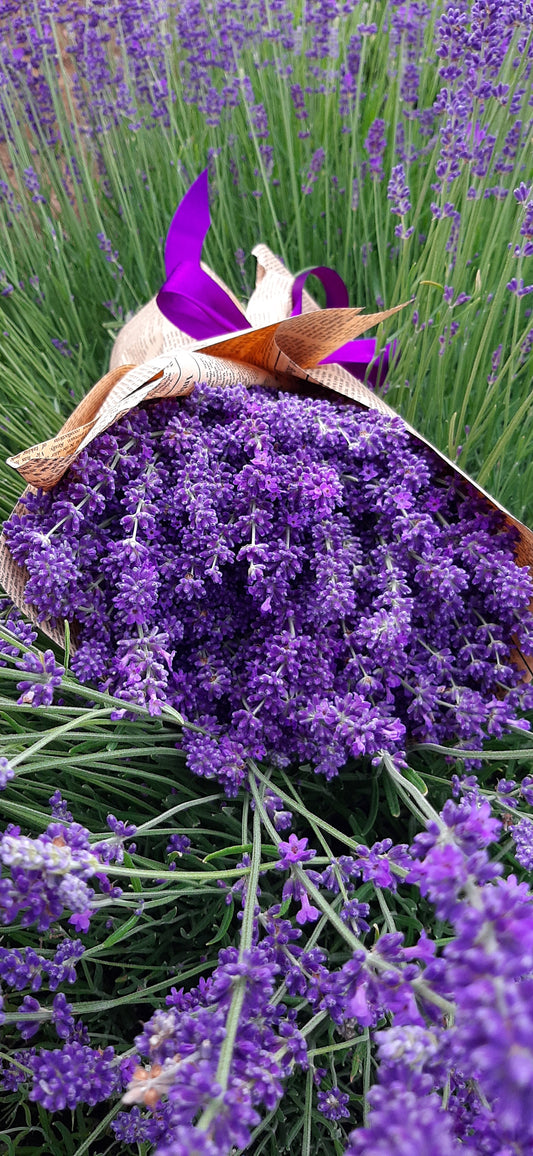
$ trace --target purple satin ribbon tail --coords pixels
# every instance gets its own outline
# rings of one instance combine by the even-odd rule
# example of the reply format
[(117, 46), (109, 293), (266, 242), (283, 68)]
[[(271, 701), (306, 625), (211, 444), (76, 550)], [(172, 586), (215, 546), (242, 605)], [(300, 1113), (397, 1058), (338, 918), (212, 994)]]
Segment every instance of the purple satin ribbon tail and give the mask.
[(203, 244), (211, 223), (209, 208), (208, 181), (208, 172), (206, 168), (192, 184), (180, 202), (169, 227), (165, 245), (165, 269), (167, 279), (182, 262), (200, 263)]
[(323, 360), (320, 364), (339, 364), (359, 380), (364, 381), (373, 388), (379, 388), (384, 385), (390, 366), (394, 365), (398, 352), (398, 348), (396, 339), (389, 343), (376, 355), (377, 343), (376, 339), (359, 339), (345, 344)]
[(211, 223), (208, 194), (208, 173), (205, 169), (183, 197), (170, 225), (165, 247), (165, 260), (166, 280), (157, 296), (157, 304), (163, 315), (175, 325), (196, 340), (202, 340), (251, 327), (244, 314), (225, 291), (200, 266), (203, 244)]

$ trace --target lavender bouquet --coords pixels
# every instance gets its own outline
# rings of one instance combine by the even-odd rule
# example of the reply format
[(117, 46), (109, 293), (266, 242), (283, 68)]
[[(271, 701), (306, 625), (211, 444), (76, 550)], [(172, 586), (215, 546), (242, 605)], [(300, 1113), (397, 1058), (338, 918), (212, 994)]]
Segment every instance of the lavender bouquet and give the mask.
[(219, 781), (232, 796), (246, 779), (249, 758), (285, 766), (305, 762), (329, 779), (352, 757), (367, 756), (379, 762), (385, 750), (402, 765), (407, 743), (414, 739), (479, 747), (487, 736), (500, 736), (533, 701), (533, 692), (511, 660), (512, 643), (532, 653), (531, 578), (513, 559), (515, 532), (475, 493), (462, 492), (456, 480), (440, 476), (427, 451), (414, 445), (401, 419), (321, 400), (240, 387), (199, 386), (185, 402), (157, 402), (127, 415), (94, 441), (50, 492), (29, 492), (3, 529), (10, 554), (28, 573), (24, 599), (42, 622), (77, 624), (78, 645), (70, 666), (79, 679), (158, 714), (166, 703), (189, 725), (182, 739), (191, 771)]
[[(414, 443), (400, 418), (261, 388), (203, 386), (183, 401), (157, 401), (132, 411), (91, 443), (52, 490), (29, 492), (3, 529), (12, 555), (28, 572), (24, 598), (41, 622), (68, 622), (78, 634), (68, 676), (49, 652), (34, 651), (35, 630), (8, 607), (2, 661), (11, 665), (25, 710), (53, 711), (54, 694), (86, 693), (95, 714), (126, 728), (174, 724), (182, 729), (171, 777), (183, 800), (139, 824), (107, 814), (107, 833), (96, 837), (75, 821), (59, 790), (51, 796), (52, 820), (38, 839), (10, 826), (0, 840), (2, 922), (14, 926), (18, 946), (0, 947), (0, 971), (7, 995), (3, 1018), (12, 1049), (4, 1064), (3, 1087), (57, 1115), (113, 1102), (92, 1138), (111, 1128), (114, 1141), (162, 1156), (211, 1156), (248, 1151), (318, 1151), (393, 1154), (528, 1151), (533, 1139), (531, 1104), (531, 893), (487, 854), (506, 824), (518, 865), (533, 863), (530, 779), (492, 783), (454, 776), (454, 794), (439, 813), (428, 800), (425, 775), (407, 763), (407, 752), (440, 750), (481, 770), (485, 740), (529, 728), (521, 713), (533, 707), (533, 692), (511, 660), (513, 644), (531, 652), (531, 580), (514, 559), (516, 533), (479, 494), (439, 470), (430, 452)], [(63, 988), (149, 917), (154, 936), (154, 911), (191, 896), (198, 915), (205, 901), (224, 911), (212, 941), (224, 944), (211, 964), (183, 964), (149, 989), (172, 988), (130, 1047), (101, 1046), (77, 1012), (121, 1011), (121, 998), (71, 1004)], [(216, 850), (194, 815), (216, 801), (237, 831), (233, 846)], [(137, 839), (165, 833), (164, 820), (189, 819), (166, 830), (166, 867), (137, 850)], [(426, 829), (408, 844), (393, 830), (403, 804)], [(1, 765), (4, 787), (31, 765), (31, 749)], [(190, 773), (221, 785), (221, 796), (192, 795)], [(369, 788), (375, 799), (367, 832), (380, 827), (377, 842), (362, 837)], [(16, 928), (44, 932), (46, 947), (38, 952)], [(106, 908), (123, 907), (130, 918), (104, 921)], [(327, 793), (311, 789), (317, 772), (331, 781)], [(390, 819), (377, 821), (380, 784)], [(80, 723), (79, 712), (57, 728), (60, 736)], [(231, 923), (240, 920), (239, 947), (232, 944)], [(44, 1047), (31, 1042), (40, 1030), (49, 1033)], [(434, 909), (435, 937), (425, 930)]]

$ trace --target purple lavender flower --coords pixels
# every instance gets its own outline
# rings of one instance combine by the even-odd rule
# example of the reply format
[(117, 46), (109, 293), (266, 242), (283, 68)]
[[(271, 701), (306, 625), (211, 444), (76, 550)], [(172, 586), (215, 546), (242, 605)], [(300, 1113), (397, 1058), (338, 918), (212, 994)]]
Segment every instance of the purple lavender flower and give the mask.
[(0, 759), (0, 790), (4, 790), (8, 782), (12, 780), (15, 776), (15, 771), (8, 759), (2, 756)]
[(34, 203), (41, 203), (46, 204), (46, 199), (42, 194), (40, 190), (40, 183), (39, 178), (35, 171), (32, 167), (28, 167), (23, 171), (24, 183), (31, 194), (31, 198)]
[(406, 182), (404, 164), (394, 166), (391, 172), (391, 176), (388, 186), (388, 198), (391, 204), (391, 212), (402, 217), (411, 209), (409, 188)]
[(310, 194), (314, 185), (323, 166), (325, 158), (325, 150), (319, 147), (313, 154), (305, 181), (302, 185), (302, 192), (305, 196)]
[(426, 1091), (419, 1094), (406, 1088), (402, 1082), (391, 1082), (385, 1087), (376, 1087), (367, 1095), (371, 1110), (368, 1126), (351, 1133), (345, 1156), (402, 1156), (456, 1156), (457, 1149), (450, 1119), (443, 1110), (440, 1097)]
[(522, 181), (518, 188), (514, 189), (514, 196), (519, 204), (528, 204), (530, 199), (533, 195), (533, 187), (531, 188)]
[(63, 823), (68, 823), (73, 822), (73, 815), (68, 809), (67, 803), (62, 797), (60, 790), (58, 788), (49, 799), (52, 817), (56, 821)]
[(278, 847), (282, 854), (282, 859), (275, 865), (280, 869), (290, 868), (293, 864), (306, 861), (313, 858), (316, 854), (315, 850), (307, 847), (308, 839), (304, 838), (299, 840), (295, 834), (291, 833), (287, 842), (280, 841)]
[(187, 853), (190, 849), (191, 845), (191, 841), (188, 836), (177, 833), (170, 836), (166, 849), (167, 854), (176, 853), (180, 856)]
[(0, 296), (9, 296), (13, 293), (14, 289), (13, 285), (8, 279), (7, 272), (4, 270), (0, 270)]
[(317, 1099), (318, 1110), (329, 1120), (336, 1120), (349, 1117), (350, 1113), (347, 1106), (349, 1102), (349, 1095), (340, 1091), (337, 1087), (333, 1087), (327, 1091), (319, 1091)]
[(371, 126), (367, 137), (364, 144), (369, 157), (369, 169), (372, 179), (381, 181), (384, 177), (383, 158), (387, 143), (385, 134), (386, 126), (386, 122), (380, 118), (376, 118)]
[(67, 937), (59, 946), (51, 958), (40, 955), (31, 948), (18, 949), (0, 948), (0, 978), (2, 982), (18, 991), (28, 986), (35, 992), (41, 989), (44, 979), (52, 992), (63, 982), (74, 983), (76, 978), (75, 964), (84, 952), (84, 947), (80, 940), (71, 940)]
[(60, 1111), (66, 1108), (73, 1110), (80, 1104), (94, 1105), (106, 1100), (122, 1086), (121, 1074), (112, 1047), (108, 1047), (102, 1052), (75, 1042), (65, 1044), (61, 1050), (49, 1051), (42, 1049), (30, 1061), (33, 1077), (33, 1083), (29, 1095), (30, 1100), (37, 1102), (50, 1111)]
[(105, 255), (106, 261), (115, 267), (113, 271), (113, 276), (119, 279), (123, 276), (124, 269), (119, 262), (119, 252), (113, 248), (111, 240), (103, 233), (97, 233), (97, 239), (99, 248)]
[[(136, 826), (118, 819), (110, 813), (106, 820), (108, 828), (113, 832), (113, 837), (93, 845), (92, 850), (104, 863), (116, 862), (121, 864), (124, 860), (124, 842), (135, 834)], [(128, 853), (134, 853), (136, 844), (129, 844)]]
[(514, 294), (519, 298), (527, 295), (533, 292), (533, 284), (526, 285), (523, 278), (513, 278), (507, 283), (506, 287), (508, 291)]
[[(40, 930), (46, 930), (66, 909), (85, 917), (90, 911), (94, 892), (85, 881), (101, 870), (102, 862), (91, 850), (88, 840), (88, 831), (74, 823), (66, 827), (59, 823), (52, 823), (41, 837), (34, 839), (21, 835), (17, 827), (0, 837), (0, 862), (7, 873), (0, 880), (0, 922), (7, 924), (13, 922), (20, 914), (22, 927), (36, 923)], [(105, 875), (100, 875), (100, 882), (105, 883)]]
[(26, 653), (16, 664), (18, 668), (34, 675), (35, 679), (23, 681), (17, 684), (17, 688), (21, 693), (18, 702), (38, 706), (47, 706), (52, 704), (54, 689), (61, 685), (64, 668), (56, 663), (55, 656), (51, 650), (47, 650), (41, 658), (30, 652)]
[(65, 994), (61, 992), (54, 997), (52, 1008), (52, 1023), (54, 1024), (57, 1035), (62, 1039), (68, 1040), (72, 1035), (74, 1028), (74, 1020), (71, 1005), (67, 1002)]
[(56, 338), (52, 338), (51, 341), (52, 345), (64, 356), (68, 358), (73, 357), (73, 353), (65, 339)]
[[(412, 445), (401, 420), (320, 401), (256, 391), (199, 387), (185, 403), (163, 402), (130, 413), (85, 451), (53, 492), (25, 496), (25, 513), (12, 516), (4, 528), (13, 557), (29, 569), (26, 596), (40, 616), (77, 621), (79, 642), (71, 667), (82, 681), (93, 682), (157, 714), (167, 702), (195, 727), (184, 730), (182, 743), (192, 773), (216, 779), (234, 796), (248, 775), (247, 760), (269, 758), (279, 765), (305, 761), (330, 778), (353, 756), (380, 760), (382, 751), (401, 753), (407, 733), (417, 738), (480, 744), (487, 735), (501, 735), (533, 698), (512, 665), (509, 638), (520, 637), (522, 648), (531, 647), (530, 586), (513, 560), (514, 539), (497, 514), (441, 479), (426, 451)], [(23, 684), (25, 701), (49, 701), (61, 675), (49, 651), (43, 664), (32, 654), (22, 661), (36, 679)]]
[[(28, 1041), (31, 1038), (39, 1031), (40, 1025), (40, 1019), (38, 1014), (36, 1019), (24, 1019), (16, 1022), (16, 1027), (24, 1041)], [(41, 1007), (39, 1003), (33, 996), (25, 996), (18, 1009), (18, 1013), (23, 1013), (26, 1017), (33, 1013), (41, 1013)]]
[(280, 797), (275, 794), (271, 789), (267, 789), (264, 800), (265, 808), (269, 817), (273, 822), (277, 830), (283, 830), (289, 828), (292, 824), (292, 813), (288, 811), (284, 810), (284, 804)]
[[(296, 1026), (294, 1015), (283, 1004), (271, 1002), (276, 975), (280, 970), (276, 946), (267, 939), (241, 955), (233, 948), (222, 950), (212, 978), (187, 994), (175, 992), (167, 1000), (171, 1010), (155, 1013), (136, 1041), (140, 1053), (148, 1057), (149, 1065), (135, 1069), (124, 1098), (125, 1104), (144, 1104), (166, 1110), (163, 1103), (168, 1097), (170, 1113), (165, 1138), (171, 1152), (173, 1143), (186, 1138), (192, 1152), (199, 1133), (194, 1127), (194, 1121), (203, 1109), (218, 1101), (206, 1135), (208, 1141), (215, 1144), (217, 1152), (229, 1152), (233, 1146), (245, 1147), (249, 1142), (251, 1129), (259, 1123), (258, 1107), (275, 1108), (283, 1093), (283, 1079), (290, 1071), (294, 1062), (305, 1064), (305, 1043)], [(227, 1089), (223, 1092), (216, 1078), (218, 1057), (225, 1034), (226, 1015), (237, 983), (244, 986), (244, 999), (230, 1067)]]
[(533, 821), (527, 817), (523, 817), (515, 824), (511, 828), (512, 837), (515, 844), (515, 856), (520, 865), (530, 872), (533, 868)]

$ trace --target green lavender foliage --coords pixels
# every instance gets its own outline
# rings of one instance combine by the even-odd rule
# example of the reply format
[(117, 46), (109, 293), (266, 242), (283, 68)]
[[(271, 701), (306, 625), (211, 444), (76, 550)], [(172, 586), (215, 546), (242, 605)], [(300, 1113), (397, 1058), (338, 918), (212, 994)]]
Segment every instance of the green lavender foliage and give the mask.
[[(186, 771), (179, 749), (179, 731), (171, 709), (155, 720), (137, 706), (133, 720), (112, 721), (112, 711), (123, 704), (109, 696), (81, 686), (66, 672), (59, 703), (43, 708), (17, 704), (14, 686), (21, 673), (9, 666), (0, 669), (0, 757), (8, 757), (16, 775), (0, 795), (2, 828), (11, 821), (36, 838), (50, 822), (49, 798), (59, 787), (75, 818), (89, 829), (94, 842), (109, 835), (105, 820), (109, 811), (136, 825), (135, 850), (109, 869), (110, 877), (124, 892), (93, 916), (75, 986), (63, 985), (75, 1018), (81, 1017), (89, 1029), (93, 1048), (113, 1044), (119, 1056), (131, 1053), (134, 1036), (173, 987), (191, 987), (212, 971), (220, 948), (239, 941), (244, 930), (239, 919), (240, 902), (226, 904), (227, 888), (251, 875), (242, 858), (252, 853), (254, 842), (251, 796), (244, 792), (231, 801)], [(432, 808), (440, 808), (449, 794), (450, 763), (460, 776), (465, 772), (460, 752), (426, 746), (412, 750), (407, 778), (358, 760), (327, 786), (305, 766), (296, 780), (283, 771), (254, 767), (252, 792), (259, 802), (264, 785), (272, 787), (293, 815), (292, 829), (309, 838), (317, 853), (310, 865), (320, 871), (334, 855), (353, 854), (358, 846), (386, 838), (408, 843)], [(263, 1116), (247, 1153), (341, 1156), (351, 1127), (363, 1125), (366, 1113), (364, 1096), (374, 1078), (375, 1063), (368, 1028), (344, 1041), (324, 1013), (310, 1018), (307, 1038), (311, 1068), (325, 1068), (326, 1078), (349, 1094), (350, 1120), (330, 1122), (318, 1111), (314, 1080), (296, 1072), (278, 1109)], [(10, 1155), (28, 1156), (39, 1148), (66, 1156), (124, 1152), (123, 1146), (113, 1139), (109, 1124), (123, 1107), (116, 1097), (108, 1104), (51, 1114), (21, 1101), (20, 1093), (3, 1092), (0, 1119)], [(447, 943), (447, 931), (413, 887), (392, 895), (368, 881), (353, 893), (360, 902), (369, 903), (372, 936), (400, 930), (409, 946), (427, 928), (439, 947)], [(531, 760), (531, 748), (522, 735), (479, 753), (484, 763), (478, 775), (482, 792), (503, 816), (508, 810), (515, 820), (532, 812), (522, 801), (513, 811), (494, 787), (502, 774), (519, 779), (519, 768)], [(273, 869), (283, 831), (276, 834), (260, 806), (260, 909), (279, 901), (280, 877)], [(306, 947), (327, 946), (332, 963), (346, 959), (347, 948), (334, 923), (340, 895), (311, 928)], [(9, 948), (31, 946), (51, 954), (56, 939), (48, 934), (38, 942), (33, 928), (9, 927)], [(0, 1063), (12, 1049), (12, 1025), (20, 999), (14, 992), (6, 998)], [(48, 1024), (50, 998), (42, 994), (38, 1046), (59, 1046)], [(164, 854), (170, 835), (178, 833), (190, 837), (191, 849), (183, 855)], [(500, 855), (526, 878), (503, 843)], [(298, 1009), (303, 1001), (287, 995), (281, 986), (280, 997)], [(138, 1145), (139, 1156), (149, 1156), (151, 1145)]]
[[(69, 56), (74, 24), (60, 23), (54, 5), (28, 7), (27, 21), (49, 37), (40, 66), (53, 102), (54, 135), (40, 120), (35, 85), (29, 89), (21, 69), (16, 93), (6, 77), (0, 93), (5, 136), (0, 177), (11, 191), (3, 196), (0, 224), (2, 288), (14, 288), (0, 299), (2, 396), (1, 458), (54, 433), (73, 405), (105, 371), (112, 340), (123, 321), (155, 292), (163, 280), (163, 242), (173, 211), (192, 179), (210, 162), (213, 225), (205, 247), (205, 259), (244, 300), (254, 280), (253, 244), (263, 240), (294, 270), (320, 262), (334, 266), (347, 282), (351, 303), (372, 309), (414, 299), (414, 304), (377, 334), (380, 343), (397, 336), (400, 355), (389, 376), (389, 401), (454, 460), (462, 448), (460, 464), (520, 517), (531, 515), (531, 409), (530, 296), (519, 297), (505, 288), (513, 277), (527, 277), (527, 259), (514, 257), (524, 213), (511, 191), (528, 177), (528, 136), (525, 129), (507, 171), (476, 176), (469, 161), (461, 160), (459, 177), (435, 192), (444, 114), (437, 114), (427, 134), (416, 112), (431, 109), (444, 83), (438, 72), (436, 23), (445, 5), (433, 5), (419, 24), (419, 42), (413, 49), (405, 31), (400, 36), (391, 6), (372, 0), (364, 10), (366, 34), (357, 33), (363, 17), (358, 3), (331, 22), (328, 56), (308, 59), (318, 35), (308, 10), (293, 2), (282, 15), (301, 28), (293, 49), (253, 32), (254, 8), (249, 13), (250, 33), (233, 52), (233, 74), (209, 73), (215, 87), (231, 80), (238, 103), (223, 105), (212, 118), (187, 98), (195, 65), (189, 62), (196, 30), (176, 31), (177, 9), (158, 7), (165, 76), (154, 67), (149, 94), (138, 92), (138, 62), (120, 19), (106, 48), (111, 78), (120, 70), (130, 97), (115, 119), (101, 109), (103, 98), (119, 101), (113, 80), (100, 90), (89, 74), (75, 90), (72, 79), (78, 57)], [(479, 117), (471, 127), (471, 142), (489, 132), (495, 139), (493, 158), (501, 156), (510, 127), (519, 116), (527, 124), (528, 42), (518, 25), (495, 81), (508, 86), (507, 97), (479, 102)], [(408, 239), (394, 237), (400, 218), (392, 213), (386, 190), (392, 170), (404, 157), (411, 208), (402, 220)], [(361, 39), (356, 89), (348, 112), (342, 112), (342, 77), (350, 69), (352, 37)], [(377, 118), (384, 120), (383, 178), (373, 176), (368, 135)], [(7, 513), (21, 485), (2, 465), (2, 512)], [(452, 268), (450, 216), (436, 217), (450, 201), (461, 216)], [(405, 99), (406, 68), (414, 62), (420, 73), (416, 102)], [(305, 95), (306, 120), (298, 118), (291, 89), (317, 89)], [(266, 32), (275, 33), (283, 19), (266, 5)], [(207, 17), (215, 41), (225, 5)], [(38, 174), (39, 192), (28, 188), (24, 175), (30, 167)], [(444, 287), (454, 285), (453, 303), (446, 302)], [(27, 108), (34, 108), (34, 125), (28, 124)], [(461, 293), (470, 299), (454, 305)]]

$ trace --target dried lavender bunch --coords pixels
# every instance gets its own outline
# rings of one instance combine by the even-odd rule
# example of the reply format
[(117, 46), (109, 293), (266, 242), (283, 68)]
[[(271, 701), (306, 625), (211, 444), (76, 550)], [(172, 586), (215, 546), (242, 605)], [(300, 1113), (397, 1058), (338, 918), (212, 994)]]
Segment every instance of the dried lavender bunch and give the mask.
[(192, 725), (183, 737), (191, 771), (220, 781), (231, 795), (246, 778), (246, 758), (267, 758), (277, 765), (306, 762), (330, 779), (352, 757), (403, 756), (407, 738), (480, 745), (487, 736), (501, 736), (533, 698), (511, 661), (511, 637), (529, 652), (533, 644), (529, 607), (533, 584), (513, 558), (514, 535), (480, 498), (460, 492), (452, 479), (440, 477), (429, 453), (414, 444), (400, 419), (337, 404), (257, 389), (201, 387), (184, 403), (161, 402), (131, 413), (91, 444), (52, 492), (25, 496), (25, 515), (13, 515), (4, 528), (11, 553), (30, 573), (25, 595), (40, 617), (79, 623), (80, 643), (71, 665), (78, 678), (157, 713), (168, 703)]

